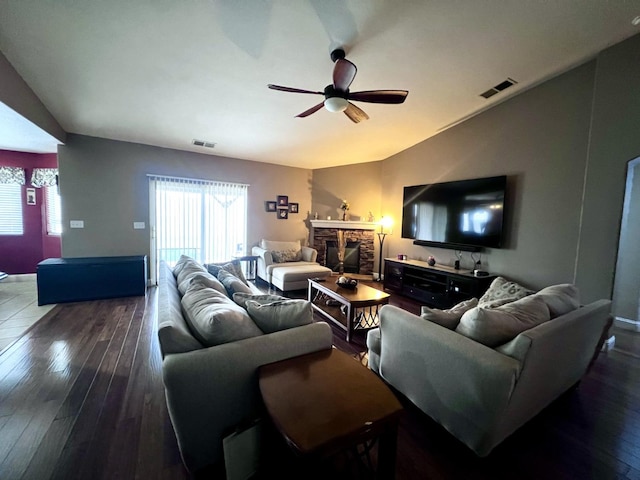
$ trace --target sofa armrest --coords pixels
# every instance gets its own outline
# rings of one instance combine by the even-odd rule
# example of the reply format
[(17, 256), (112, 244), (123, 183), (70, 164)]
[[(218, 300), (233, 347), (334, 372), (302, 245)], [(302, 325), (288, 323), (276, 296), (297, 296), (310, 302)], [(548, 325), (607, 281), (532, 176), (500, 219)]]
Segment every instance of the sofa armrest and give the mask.
[(425, 412), (473, 449), (480, 454), (486, 454), (482, 440), (487, 432), (496, 424), (509, 402), (519, 373), (520, 362), (448, 329), (393, 306), (387, 305), (380, 310), (380, 347), (379, 370), (381, 376)]
[(252, 247), (252, 254), (258, 257), (257, 262), (257, 276), (261, 278), (271, 284), (271, 279), (267, 272), (268, 272), (267, 267), (273, 264), (273, 258), (271, 252), (263, 248), (256, 246)]
[(258, 416), (263, 408), (258, 383), (258, 367), (265, 364), (325, 349), (332, 349), (332, 335), (330, 326), (322, 321), (312, 324), (186, 353), (166, 355), (163, 364), (163, 375), (168, 409), (184, 462), (191, 473), (223, 459), (222, 439), (229, 434), (239, 425)]
[(312, 262), (316, 262), (318, 253), (316, 249), (309, 247), (305, 246), (301, 246), (302, 261)]
[(611, 300), (603, 299), (582, 307), (519, 334), (530, 343), (524, 361), (517, 391), (512, 400), (512, 411), (509, 415), (513, 424), (522, 423), (531, 416), (544, 408), (556, 398), (578, 382), (587, 371), (599, 351), (601, 339), (611, 325)]

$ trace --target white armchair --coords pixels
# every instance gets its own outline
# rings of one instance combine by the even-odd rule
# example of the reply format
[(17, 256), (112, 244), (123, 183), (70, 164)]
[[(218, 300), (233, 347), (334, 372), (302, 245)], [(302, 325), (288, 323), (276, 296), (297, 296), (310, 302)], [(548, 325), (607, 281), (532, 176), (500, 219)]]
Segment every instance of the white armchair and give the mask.
[(301, 246), (299, 241), (272, 241), (263, 239), (258, 246), (253, 247), (252, 254), (258, 257), (257, 266), (257, 276), (268, 283), (283, 291), (295, 290), (307, 288), (309, 278), (325, 278), (331, 275), (331, 270), (317, 263), (317, 250), (306, 246)]

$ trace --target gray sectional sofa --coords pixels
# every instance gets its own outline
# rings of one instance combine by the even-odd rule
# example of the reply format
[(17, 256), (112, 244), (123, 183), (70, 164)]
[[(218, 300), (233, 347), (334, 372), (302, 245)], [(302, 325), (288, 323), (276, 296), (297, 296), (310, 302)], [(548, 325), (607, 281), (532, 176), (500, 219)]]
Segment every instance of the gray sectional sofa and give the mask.
[[(380, 328), (368, 331), (369, 367), (423, 411), (480, 456), (486, 456), (502, 441), (563, 393), (579, 382), (598, 353), (611, 323), (610, 300), (599, 300), (587, 305), (579, 305), (575, 287), (567, 284), (549, 287), (536, 293), (520, 289), (520, 299), (507, 299), (500, 296), (468, 302), (448, 311), (424, 308), (421, 317), (392, 306), (384, 306), (380, 312)], [(516, 287), (503, 281), (502, 292), (514, 292)]]
[[(162, 368), (168, 410), (184, 464), (191, 474), (211, 468), (218, 472), (223, 459), (223, 438), (260, 416), (262, 411), (262, 402), (259, 391), (257, 369), (261, 365), (333, 347), (330, 327), (322, 321), (295, 326), (292, 315), (299, 317), (306, 307), (298, 303), (293, 306), (293, 313), (287, 317), (288, 301), (246, 301), (261, 293), (251, 283), (218, 272), (218, 276), (191, 261), (191, 272), (181, 271), (176, 278), (173, 270), (165, 262), (160, 263), (158, 294), (158, 335), (163, 359)], [(258, 327), (246, 311), (249, 305), (257, 311), (255, 318), (262, 322), (263, 328)], [(276, 305), (275, 315), (262, 312), (261, 304)], [(234, 293), (243, 299), (246, 309), (233, 300)], [(234, 287), (220, 289), (220, 285), (233, 285), (241, 291), (233, 292)], [(214, 268), (233, 271), (228, 263), (224, 268)], [(214, 303), (205, 303), (214, 298)], [(218, 281), (222, 276), (226, 282)]]

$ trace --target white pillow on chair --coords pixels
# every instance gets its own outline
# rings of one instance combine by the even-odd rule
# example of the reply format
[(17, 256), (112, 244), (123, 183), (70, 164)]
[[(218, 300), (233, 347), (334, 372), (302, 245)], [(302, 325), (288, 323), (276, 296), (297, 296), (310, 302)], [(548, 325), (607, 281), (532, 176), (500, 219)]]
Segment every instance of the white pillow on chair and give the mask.
[(266, 250), (270, 251), (301, 250), (301, 245), (299, 240), (293, 241), (274, 241), (270, 240), (262, 239), (260, 243), (260, 247)]

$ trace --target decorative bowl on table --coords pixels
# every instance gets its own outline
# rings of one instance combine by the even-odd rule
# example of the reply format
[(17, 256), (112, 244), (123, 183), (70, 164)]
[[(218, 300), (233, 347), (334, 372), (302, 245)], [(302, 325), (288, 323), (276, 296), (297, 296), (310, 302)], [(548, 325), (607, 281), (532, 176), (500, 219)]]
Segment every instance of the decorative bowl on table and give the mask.
[(337, 279), (336, 283), (339, 287), (349, 289), (356, 289), (358, 283), (357, 279), (341, 276)]

